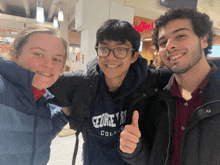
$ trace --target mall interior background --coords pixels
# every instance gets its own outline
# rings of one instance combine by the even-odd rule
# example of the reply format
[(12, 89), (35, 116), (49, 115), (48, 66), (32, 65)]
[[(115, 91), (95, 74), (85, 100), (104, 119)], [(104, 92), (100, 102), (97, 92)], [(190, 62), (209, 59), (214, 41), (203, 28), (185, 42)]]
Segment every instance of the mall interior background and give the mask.
[[(141, 34), (141, 43), (140, 54), (149, 61), (154, 59), (154, 63), (157, 67), (162, 64), (152, 44), (151, 36), (153, 32), (153, 28), (154, 20), (169, 9), (169, 2), (177, 2), (174, 5), (190, 6), (193, 2), (198, 11), (204, 12), (208, 14), (214, 23), (214, 28), (215, 36), (214, 40), (212, 58), (216, 58), (220, 57), (220, 0), (148, 0), (15, 0), (1, 0), (0, 5), (0, 54), (6, 57), (9, 51), (15, 37), (23, 28), (36, 24), (52, 24), (59, 19), (58, 14), (63, 13), (64, 18), (62, 21), (58, 21), (57, 27), (61, 32), (62, 36), (69, 42), (69, 57), (66, 65), (66, 70), (85, 70), (87, 62), (92, 58), (96, 56), (95, 48), (95, 34), (101, 23), (109, 19), (116, 19), (125, 20), (131, 23)], [(44, 11), (44, 21), (37, 22), (36, 17), (36, 11), (40, 6)]]

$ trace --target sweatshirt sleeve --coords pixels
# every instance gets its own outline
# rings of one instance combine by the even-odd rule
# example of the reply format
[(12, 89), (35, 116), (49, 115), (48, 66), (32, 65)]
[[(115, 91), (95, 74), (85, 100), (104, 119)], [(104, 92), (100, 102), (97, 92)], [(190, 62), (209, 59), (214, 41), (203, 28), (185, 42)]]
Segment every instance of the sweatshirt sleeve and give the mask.
[(62, 129), (68, 122), (69, 121), (69, 117), (64, 114), (61, 109), (61, 107), (59, 107), (53, 104), (50, 104), (51, 114), (52, 132), (51, 130), (52, 135), (52, 139), (55, 138), (55, 137)]
[(123, 160), (124, 160), (128, 163), (132, 165), (146, 165), (148, 164), (149, 154), (149, 148), (147, 144), (143, 139), (141, 136), (139, 143), (138, 143), (135, 151), (131, 154), (125, 153), (120, 150), (118, 146), (118, 149), (119, 153), (120, 153)]
[(71, 106), (72, 99), (74, 94), (75, 94), (75, 90), (80, 83), (83, 76), (82, 72), (78, 71), (72, 71), (70, 72), (66, 72), (62, 75), (59, 78), (50, 88), (47, 89), (54, 95), (54, 98), (49, 102), (57, 105), (61, 107), (67, 107)]

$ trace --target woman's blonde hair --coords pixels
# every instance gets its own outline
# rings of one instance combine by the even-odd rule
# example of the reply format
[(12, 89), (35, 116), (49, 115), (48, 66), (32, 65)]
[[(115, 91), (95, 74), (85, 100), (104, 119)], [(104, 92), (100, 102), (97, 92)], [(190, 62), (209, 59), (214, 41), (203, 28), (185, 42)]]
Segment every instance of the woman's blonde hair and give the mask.
[(20, 55), (24, 46), (29, 40), (32, 35), (38, 33), (42, 33), (49, 34), (53, 35), (59, 39), (60, 39), (63, 44), (64, 48), (64, 64), (65, 64), (67, 57), (67, 41), (60, 35), (60, 31), (59, 31), (55, 28), (51, 26), (47, 25), (34, 25), (36, 26), (31, 26), (24, 29), (17, 35), (15, 39), (12, 47), (9, 53), (10, 56), (19, 55)]

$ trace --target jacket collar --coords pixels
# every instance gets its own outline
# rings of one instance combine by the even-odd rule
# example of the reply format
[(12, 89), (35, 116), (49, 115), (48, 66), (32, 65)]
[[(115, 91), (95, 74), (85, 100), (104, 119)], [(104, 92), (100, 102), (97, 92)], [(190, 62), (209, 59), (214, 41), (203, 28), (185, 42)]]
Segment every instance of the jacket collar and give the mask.
[[(210, 76), (209, 81), (207, 85), (205, 90), (203, 102), (202, 102), (201, 106), (209, 102), (213, 102), (219, 100), (220, 100), (220, 68), (217, 68)], [(160, 96), (161, 99), (166, 99), (171, 97), (170, 95), (170, 91), (173, 78), (174, 78), (174, 74), (173, 74), (170, 79), (168, 83), (164, 89)], [(211, 67), (216, 64), (212, 63), (214, 62), (208, 61)]]
[(44, 97), (42, 97), (37, 101), (37, 105), (39, 105), (43, 103), (47, 100), (54, 98), (54, 97), (46, 88), (46, 93), (42, 96)]
[[(204, 93), (204, 97), (203, 101), (201, 105), (203, 105), (209, 102), (211, 102), (220, 101), (220, 68), (217, 68), (210, 76), (209, 81), (207, 85)], [(213, 65), (212, 63), (211, 65)]]
[(92, 75), (95, 76), (93, 75), (98, 76), (99, 74), (99, 72), (98, 72), (100, 69), (98, 65), (98, 58), (96, 57), (92, 59), (91, 59), (86, 66), (87, 70), (87, 73), (90, 77)]
[(170, 93), (171, 85), (172, 85), (172, 81), (174, 77), (174, 73), (170, 78), (168, 82), (168, 83), (160, 93), (159, 98), (159, 99), (164, 100), (166, 100), (172, 97)]
[(35, 73), (25, 69), (21, 67), (15, 63), (1, 56), (0, 57), (0, 75), (5, 79), (6, 79), (17, 86), (23, 89), (24, 90), (28, 90), (32, 91), (31, 88), (33, 78), (35, 74)]

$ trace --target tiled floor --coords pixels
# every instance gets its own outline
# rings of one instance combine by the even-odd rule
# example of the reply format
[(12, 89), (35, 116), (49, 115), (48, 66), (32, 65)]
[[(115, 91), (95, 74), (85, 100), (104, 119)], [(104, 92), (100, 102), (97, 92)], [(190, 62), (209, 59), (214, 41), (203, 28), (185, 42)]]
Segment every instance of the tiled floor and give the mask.
[[(70, 165), (72, 164), (72, 160), (73, 152), (75, 145), (75, 135), (73, 134), (74, 135), (64, 136), (65, 137), (56, 136), (54, 140), (52, 141), (50, 159), (47, 165)], [(83, 141), (81, 133), (79, 136), (79, 145), (77, 157), (76, 161), (76, 165), (81, 165), (83, 164), (81, 160), (82, 158), (82, 145)]]

